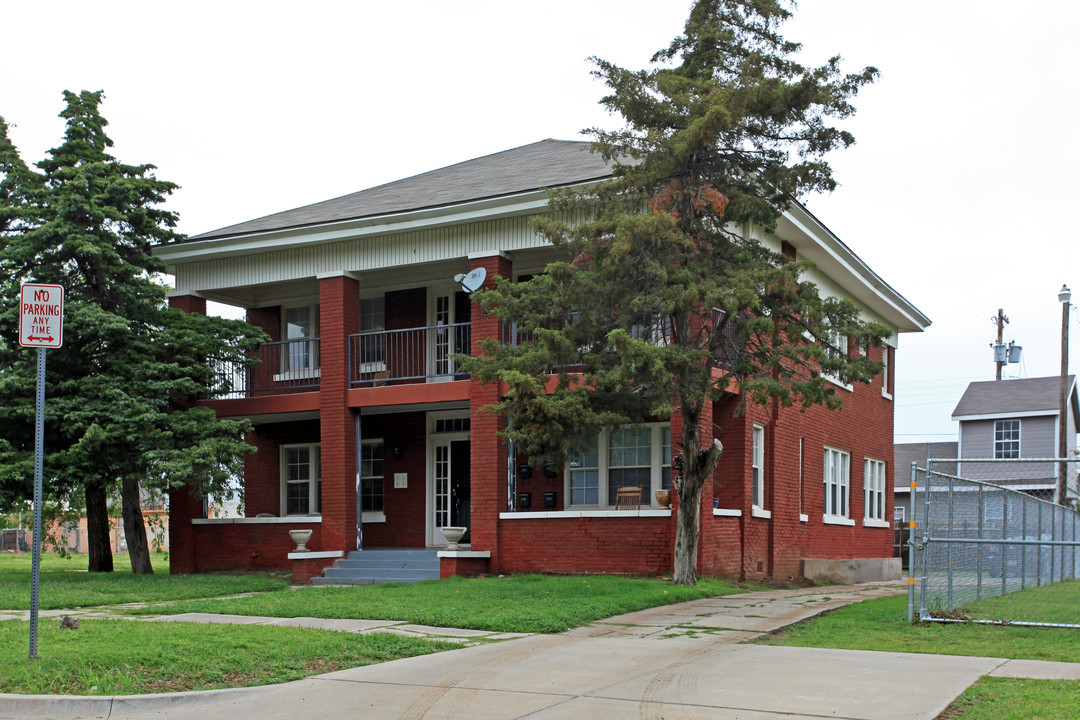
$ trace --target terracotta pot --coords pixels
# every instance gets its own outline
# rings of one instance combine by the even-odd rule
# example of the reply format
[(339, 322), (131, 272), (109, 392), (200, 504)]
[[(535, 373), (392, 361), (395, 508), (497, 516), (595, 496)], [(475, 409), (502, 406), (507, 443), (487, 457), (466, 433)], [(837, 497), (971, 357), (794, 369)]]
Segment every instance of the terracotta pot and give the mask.
[(658, 490), (655, 494), (659, 509), (665, 509), (670, 508), (671, 504), (670, 490)]

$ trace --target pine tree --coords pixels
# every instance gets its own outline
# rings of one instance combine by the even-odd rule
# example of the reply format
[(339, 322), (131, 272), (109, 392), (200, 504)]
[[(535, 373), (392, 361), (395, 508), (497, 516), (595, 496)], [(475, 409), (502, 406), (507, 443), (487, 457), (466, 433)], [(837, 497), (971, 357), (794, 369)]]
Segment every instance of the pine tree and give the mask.
[[(112, 144), (99, 111), (102, 92), (64, 93), (66, 129), (63, 142), (37, 165), (41, 173), (23, 172), (9, 150), (4, 182), (11, 186), (6, 203), (0, 197), (0, 215), (19, 218), (3, 231), (0, 263), (16, 285), (28, 281), (59, 284), (65, 288), (64, 347), (47, 352), (46, 465), (52, 497), (81, 505), (86, 511), (91, 571), (111, 571), (108, 508), (110, 494), (119, 494), (132, 569), (139, 574), (152, 572), (141, 506), (144, 491), (191, 483), (204, 491), (221, 490), (252, 448), (243, 441), (248, 423), (217, 419), (212, 411), (193, 405), (214, 387), (209, 359), (243, 360), (258, 338), (258, 331), (242, 323), (183, 313), (166, 307), (166, 288), (159, 279), (164, 267), (152, 254), (152, 245), (178, 240), (175, 214), (160, 207), (176, 186), (153, 176), (154, 166), (120, 164), (108, 151)], [(15, 297), (5, 296), (0, 311), (0, 331), (5, 343), (0, 356), (0, 422), (14, 431), (7, 446), (0, 448), (0, 486), (23, 488), (33, 450), (26, 429), (33, 419), (33, 353), (17, 347)]]
[[(519, 344), (485, 343), (484, 356), (468, 362), (481, 381), (504, 381), (510, 390), (496, 409), (509, 418), (508, 434), (527, 455), (562, 462), (612, 426), (680, 415), (681, 423), (673, 483), (678, 499), (674, 578), (678, 583), (695, 583), (701, 493), (723, 452), (720, 442), (701, 442), (704, 404), (725, 397), (733, 383), (740, 388), (739, 403), (838, 407), (841, 402), (823, 373), (847, 383), (871, 380), (881, 367), (865, 357), (827, 351), (838, 335), (866, 344), (879, 342), (887, 328), (859, 321), (859, 309), (850, 302), (822, 296), (803, 276), (810, 265), (769, 249), (762, 241), (795, 197), (836, 187), (824, 153), (852, 144), (852, 135), (826, 122), (855, 112), (849, 100), (877, 75), (873, 67), (845, 76), (834, 57), (821, 67), (805, 68), (793, 59), (800, 47), (779, 35), (780, 24), (791, 15), (781, 0), (700, 0), (694, 4), (683, 34), (652, 58), (654, 68), (635, 72), (595, 58), (595, 73), (611, 90), (602, 103), (626, 122), (620, 131), (590, 130), (595, 150), (613, 164), (613, 179), (590, 189), (553, 192), (551, 217), (538, 220), (537, 227), (567, 258), (526, 283), (500, 282), (496, 290), (478, 295), (482, 305), (521, 332)], [(558, 390), (545, 393), (544, 380), (556, 368)]]

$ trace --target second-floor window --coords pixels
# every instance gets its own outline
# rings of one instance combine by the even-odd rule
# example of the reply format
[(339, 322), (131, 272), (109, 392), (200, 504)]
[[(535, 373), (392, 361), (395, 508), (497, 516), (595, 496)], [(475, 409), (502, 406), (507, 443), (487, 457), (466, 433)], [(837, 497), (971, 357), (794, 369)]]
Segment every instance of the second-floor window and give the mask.
[(284, 308), (282, 315), (283, 324), (282, 339), (286, 342), (283, 353), (283, 371), (309, 371), (318, 368), (318, 353), (316, 340), (318, 336), (319, 306), (317, 304)]
[(1015, 459), (1020, 457), (1020, 420), (1004, 420), (995, 422), (994, 433), (994, 459)]
[(359, 306), (359, 328), (361, 335), (359, 341), (359, 362), (363, 372), (374, 372), (385, 369), (385, 334), (378, 332), (385, 329), (385, 304), (384, 295), (374, 298), (360, 299)]

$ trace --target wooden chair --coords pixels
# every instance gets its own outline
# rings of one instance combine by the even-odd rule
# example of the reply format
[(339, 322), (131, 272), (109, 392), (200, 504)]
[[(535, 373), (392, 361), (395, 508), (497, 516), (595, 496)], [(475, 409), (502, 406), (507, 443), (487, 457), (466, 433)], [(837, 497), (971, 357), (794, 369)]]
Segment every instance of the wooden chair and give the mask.
[(621, 487), (617, 488), (615, 510), (632, 510), (636, 511), (640, 509), (641, 501), (641, 489), (638, 485), (631, 487)]

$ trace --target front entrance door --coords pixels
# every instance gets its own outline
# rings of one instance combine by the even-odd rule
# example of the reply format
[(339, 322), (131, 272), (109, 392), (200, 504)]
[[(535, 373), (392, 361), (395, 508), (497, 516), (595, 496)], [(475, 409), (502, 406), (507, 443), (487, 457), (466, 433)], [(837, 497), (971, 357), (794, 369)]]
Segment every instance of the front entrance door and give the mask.
[[(433, 526), (432, 538), (435, 545), (445, 545), (447, 542), (440, 529), (446, 526), (470, 527), (470, 442), (466, 439), (436, 438), (433, 442), (433, 475)], [(468, 532), (462, 540), (467, 542), (469, 538)]]

